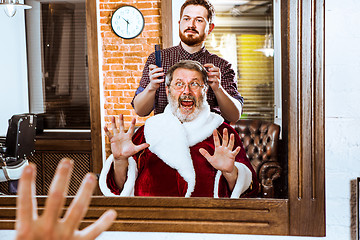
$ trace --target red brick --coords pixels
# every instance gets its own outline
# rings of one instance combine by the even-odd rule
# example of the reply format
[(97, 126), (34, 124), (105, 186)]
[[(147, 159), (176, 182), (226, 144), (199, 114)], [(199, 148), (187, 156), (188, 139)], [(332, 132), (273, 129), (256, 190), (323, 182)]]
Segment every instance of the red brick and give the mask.
[(118, 90), (119, 89), (117, 85), (115, 84), (105, 84), (104, 89), (109, 90)]
[(142, 58), (138, 57), (128, 57), (126, 58), (125, 59), (125, 64), (132, 63), (142, 63)]
[(104, 83), (107, 84), (113, 84), (114, 83), (114, 79), (112, 78), (104, 78)]
[(119, 47), (116, 45), (104, 45), (104, 50), (109, 51), (115, 51), (119, 50)]
[(140, 12), (142, 12), (144, 16), (160, 16), (160, 12), (159, 9), (145, 9)]
[(127, 70), (138, 70), (138, 65), (128, 65), (128, 64), (124, 66), (124, 69)]
[(111, 96), (123, 97), (124, 96), (124, 92), (122, 90), (116, 91), (117, 90), (113, 90), (109, 93), (111, 93)]
[(138, 7), (136, 8), (139, 8), (142, 12), (142, 9), (147, 9), (151, 8), (149, 9), (153, 8), (153, 4), (149, 1), (145, 2), (139, 3), (138, 2), (136, 6)]
[[(128, 104), (115, 103), (114, 105), (113, 103), (113, 108), (116, 109), (127, 109)], [(131, 107), (132, 109), (132, 106)]]
[(114, 64), (110, 65), (111, 70), (124, 70), (124, 65), (122, 64)]
[(102, 65), (102, 70), (104, 71), (108, 71), (110, 68), (110, 66), (108, 65)]
[(123, 62), (123, 58), (108, 58), (103, 60), (106, 60), (103, 62), (110, 64), (117, 64), (121, 62)]
[(108, 103), (115, 103), (119, 102), (119, 97), (105, 97), (105, 101)]
[(151, 24), (147, 24), (147, 30), (150, 31), (154, 30), (159, 31), (160, 25), (160, 23), (155, 23)]
[(124, 92), (124, 97), (128, 97), (133, 98), (134, 94), (134, 92), (132, 91), (124, 91), (123, 94)]
[(127, 46), (130, 48), (130, 51), (136, 51), (134, 52), (143, 51), (143, 45), (131, 45)]
[(108, 104), (104, 104), (104, 109), (112, 109), (115, 104), (114, 104), (106, 103)]
[(137, 81), (136, 82), (135, 78), (131, 78), (133, 77), (126, 79), (126, 82), (130, 84), (131, 87), (132, 82), (134, 85)]
[(121, 97), (121, 99), (120, 97), (118, 102), (121, 103), (129, 103), (130, 104), (132, 100), (132, 98)]
[(141, 65), (140, 70), (132, 73), (132, 76), (135, 77), (141, 77), (142, 75), (143, 65)]
[(100, 13), (100, 17), (110, 17), (112, 12), (113, 11), (105, 10), (101, 10)]
[(127, 90), (131, 89), (129, 84), (123, 83), (127, 81), (123, 79), (121, 79), (117, 78), (119, 79), (114, 79), (114, 81), (116, 84), (118, 88), (118, 90)]
[(104, 38), (112, 38), (116, 36), (115, 33), (108, 31), (104, 32), (102, 34), (103, 39)]
[(159, 22), (160, 24), (161, 20), (160, 16), (155, 16), (149, 15), (151, 16), (144, 16), (146, 22), (150, 23)]
[(160, 38), (148, 38), (147, 41), (147, 46), (155, 45), (156, 44), (160, 44), (159, 39)]

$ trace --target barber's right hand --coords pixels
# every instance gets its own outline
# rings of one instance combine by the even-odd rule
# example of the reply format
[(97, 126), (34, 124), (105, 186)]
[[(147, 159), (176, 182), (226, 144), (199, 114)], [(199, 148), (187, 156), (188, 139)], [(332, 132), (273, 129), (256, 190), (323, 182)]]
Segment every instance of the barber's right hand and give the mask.
[(126, 133), (124, 127), (123, 115), (121, 113), (119, 116), (119, 128), (117, 129), (115, 121), (115, 117), (112, 117), (111, 122), (112, 129), (113, 133), (111, 133), (105, 125), (105, 129), (104, 127), (105, 132), (109, 139), (111, 143), (111, 150), (115, 161), (126, 161), (127, 163), (128, 158), (132, 156), (138, 152), (150, 146), (149, 144), (145, 143), (139, 145), (135, 145), (132, 141), (132, 137), (134, 133), (136, 119), (133, 117), (130, 127)]
[(155, 91), (159, 88), (161, 83), (164, 82), (164, 75), (163, 68), (159, 67), (155, 65), (151, 64), (150, 66), (149, 64), (149, 76), (150, 82), (148, 86), (149, 88), (149, 90)]

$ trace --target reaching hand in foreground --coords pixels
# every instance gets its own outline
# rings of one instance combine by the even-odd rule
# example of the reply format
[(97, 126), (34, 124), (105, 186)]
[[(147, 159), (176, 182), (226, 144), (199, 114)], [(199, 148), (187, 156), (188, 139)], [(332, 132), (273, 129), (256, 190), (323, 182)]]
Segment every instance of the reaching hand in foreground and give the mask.
[(50, 188), (44, 211), (42, 215), (38, 217), (37, 208), (37, 203), (35, 197), (35, 182), (36, 170), (35, 166), (31, 164), (25, 168), (19, 183), (19, 188), (17, 201), (16, 228), (16, 240), (53, 239), (60, 240), (69, 239), (94, 239), (104, 231), (110, 227), (116, 216), (115, 210), (109, 210), (102, 215), (96, 222), (82, 230), (78, 230), (80, 224), (87, 211), (91, 196), (96, 185), (96, 179), (94, 175), (90, 173), (86, 175), (78, 192), (71, 204), (63, 219), (59, 218), (62, 212), (73, 164), (71, 160), (67, 159), (63, 159), (60, 163), (58, 167)]

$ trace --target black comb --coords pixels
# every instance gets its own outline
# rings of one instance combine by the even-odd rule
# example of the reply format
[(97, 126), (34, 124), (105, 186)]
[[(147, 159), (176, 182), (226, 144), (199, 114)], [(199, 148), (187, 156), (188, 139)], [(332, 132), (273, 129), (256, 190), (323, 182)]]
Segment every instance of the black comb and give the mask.
[(162, 67), (161, 60), (160, 46), (161, 45), (157, 44), (155, 46), (155, 56), (156, 64), (158, 67)]

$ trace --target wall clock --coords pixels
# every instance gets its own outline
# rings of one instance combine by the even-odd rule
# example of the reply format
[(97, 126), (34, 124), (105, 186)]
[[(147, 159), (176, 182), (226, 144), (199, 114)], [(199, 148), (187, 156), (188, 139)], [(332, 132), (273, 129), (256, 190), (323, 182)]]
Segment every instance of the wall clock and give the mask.
[(115, 33), (115, 34), (124, 39), (132, 39), (138, 36), (142, 31), (144, 27), (145, 23), (145, 21), (143, 15), (137, 8), (133, 6), (126, 5), (117, 9), (112, 16), (111, 20), (111, 24), (112, 28)]

